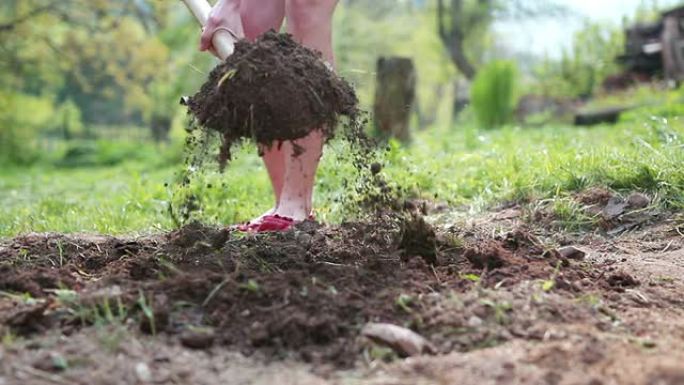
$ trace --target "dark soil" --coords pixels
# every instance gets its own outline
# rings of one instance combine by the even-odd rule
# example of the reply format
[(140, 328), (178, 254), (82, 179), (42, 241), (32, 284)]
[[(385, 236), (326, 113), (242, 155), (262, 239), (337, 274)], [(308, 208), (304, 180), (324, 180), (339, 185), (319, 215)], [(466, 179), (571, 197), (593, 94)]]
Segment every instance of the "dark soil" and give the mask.
[(231, 146), (242, 139), (252, 139), (263, 145), (271, 146), (283, 141), (302, 138), (315, 129), (321, 129), (327, 137), (332, 137), (340, 115), (356, 119), (358, 114), (356, 96), (352, 87), (324, 63), (320, 54), (297, 43), (287, 34), (278, 34), (271, 30), (252, 43), (244, 40), (237, 42), (234, 54), (212, 71), (207, 81), (188, 102), (189, 110), (200, 126), (220, 132), (223, 142), (220, 158), (222, 164), (229, 160)]
[[(337, 366), (350, 367), (357, 361), (361, 349), (355, 338), (363, 325), (370, 321), (414, 324), (419, 332), (420, 324), (408, 307), (422, 305), (417, 301), (398, 306), (398, 297), (418, 298), (436, 290), (466, 290), (476, 285), (512, 285), (523, 280), (555, 277), (562, 289), (573, 290), (570, 281), (596, 277), (583, 272), (575, 262), (560, 267), (559, 261), (528, 254), (529, 248), (510, 245), (511, 240), (490, 240), (487, 244), (455, 245), (436, 234), (434, 229), (419, 216), (408, 220), (388, 216), (371, 223), (350, 223), (334, 228), (321, 227), (313, 222), (301, 224), (296, 231), (242, 238), (223, 230), (191, 225), (164, 236), (131, 240), (101, 237), (91, 239), (56, 235), (30, 235), (18, 238), (0, 252), (0, 289), (13, 292), (27, 292), (36, 298), (46, 298), (51, 306), (30, 310), (6, 323), (20, 333), (36, 332), (41, 324), (73, 329), (81, 323), (62, 312), (46, 312), (47, 308), (59, 307), (58, 301), (52, 294), (54, 289), (70, 289), (78, 292), (82, 301), (98, 307), (109, 296), (122, 300), (129, 309), (128, 316), (138, 320), (142, 331), (176, 335), (185, 346), (200, 348), (218, 344), (235, 347), (247, 355), (257, 351), (273, 357), (293, 356), (306, 361), (332, 363)], [(147, 303), (154, 311), (154, 328), (140, 310), (140, 293), (144, 293)], [(478, 283), (464, 277), (468, 274), (482, 277)]]

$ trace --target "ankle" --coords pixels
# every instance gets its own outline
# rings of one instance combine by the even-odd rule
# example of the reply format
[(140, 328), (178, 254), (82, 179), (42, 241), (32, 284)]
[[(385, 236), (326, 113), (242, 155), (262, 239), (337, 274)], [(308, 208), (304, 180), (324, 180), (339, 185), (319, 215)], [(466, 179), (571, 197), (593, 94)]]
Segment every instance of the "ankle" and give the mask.
[(289, 204), (285, 203), (278, 206), (272, 214), (277, 215), (284, 217), (290, 218), (296, 221), (303, 221), (309, 218), (311, 214), (311, 209), (305, 205), (299, 204)]

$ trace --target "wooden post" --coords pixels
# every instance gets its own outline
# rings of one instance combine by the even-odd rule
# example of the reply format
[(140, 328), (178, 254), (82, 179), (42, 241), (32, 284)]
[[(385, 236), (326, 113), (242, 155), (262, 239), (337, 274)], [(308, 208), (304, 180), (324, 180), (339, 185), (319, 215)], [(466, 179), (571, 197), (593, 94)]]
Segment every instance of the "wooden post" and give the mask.
[(415, 98), (416, 73), (412, 59), (399, 57), (381, 57), (377, 60), (376, 71), (376, 85), (374, 107), (374, 121), (376, 132), (385, 138), (394, 137), (403, 142), (408, 142), (410, 138), (409, 121)]
[(684, 7), (682, 7), (665, 14), (663, 21), (662, 48), (662, 53), (665, 76), (667, 80), (678, 82), (684, 81), (684, 36), (681, 31), (681, 26), (684, 22)]

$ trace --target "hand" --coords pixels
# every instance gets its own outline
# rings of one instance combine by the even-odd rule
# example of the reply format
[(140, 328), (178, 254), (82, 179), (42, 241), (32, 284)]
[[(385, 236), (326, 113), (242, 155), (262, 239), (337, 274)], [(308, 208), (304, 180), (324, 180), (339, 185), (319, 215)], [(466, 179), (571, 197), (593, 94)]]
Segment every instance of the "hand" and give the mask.
[(212, 9), (208, 17), (206, 25), (204, 26), (200, 41), (200, 51), (209, 51), (213, 54), (218, 57), (212, 43), (212, 39), (216, 30), (226, 29), (233, 33), (237, 39), (244, 38), (244, 34), (240, 11), (240, 0), (219, 0)]

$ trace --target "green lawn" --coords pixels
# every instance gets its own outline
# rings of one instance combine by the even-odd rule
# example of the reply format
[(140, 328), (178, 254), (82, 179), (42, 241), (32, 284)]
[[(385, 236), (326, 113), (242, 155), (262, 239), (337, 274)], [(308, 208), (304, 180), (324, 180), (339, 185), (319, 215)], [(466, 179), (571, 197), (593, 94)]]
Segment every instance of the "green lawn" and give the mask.
[[(553, 126), (535, 129), (510, 127), (495, 131), (477, 132), (468, 125), (436, 128), (417, 133), (411, 146), (404, 147), (394, 144), (386, 155), (384, 172), (392, 182), (408, 187), (411, 195), (448, 202), (455, 206), (477, 211), (504, 200), (554, 199), (563, 203), (571, 193), (597, 184), (621, 191), (643, 190), (655, 195), (657, 204), (673, 209), (684, 209), (684, 122), (675, 117), (669, 120), (652, 116), (653, 111), (643, 110), (627, 114), (619, 125), (584, 128)], [(0, 236), (10, 236), (31, 231), (92, 231), (112, 234), (153, 232), (174, 227), (167, 204), (190, 191), (202, 201), (201, 219), (208, 222), (228, 224), (247, 219), (268, 209), (272, 199), (266, 174), (253, 150), (249, 148), (241, 152), (223, 175), (210, 169), (199, 176), (187, 191), (179, 193), (174, 182), (182, 166), (176, 161), (143, 157), (113, 166), (68, 169), (48, 166), (0, 171)], [(337, 201), (345, 193), (341, 186), (342, 177), (350, 175), (351, 167), (337, 155), (345, 151), (343, 144), (333, 143), (326, 152), (319, 174), (316, 196), (317, 215), (321, 220), (335, 222), (345, 217), (345, 210)]]

